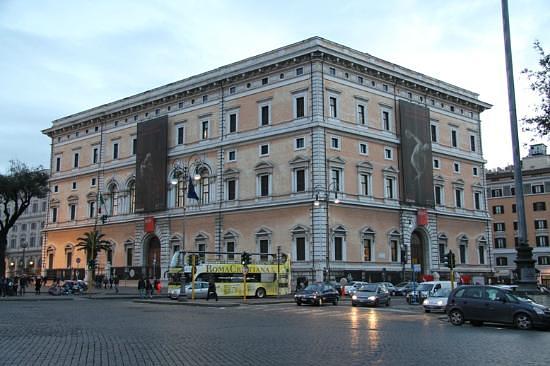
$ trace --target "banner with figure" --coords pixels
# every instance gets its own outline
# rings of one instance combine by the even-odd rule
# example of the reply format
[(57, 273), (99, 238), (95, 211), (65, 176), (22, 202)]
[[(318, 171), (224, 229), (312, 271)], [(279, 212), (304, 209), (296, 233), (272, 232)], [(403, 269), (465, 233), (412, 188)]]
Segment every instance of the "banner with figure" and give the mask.
[(404, 203), (415, 204), (415, 205), (432, 207), (434, 206), (432, 153), (430, 133), (430, 125), (429, 108), (401, 100), (399, 102), (399, 119), (400, 125), (402, 173)]
[(137, 124), (136, 168), (136, 212), (149, 212), (162, 210), (166, 209), (166, 204), (167, 174), (166, 170), (167, 160), (167, 139), (168, 117), (164, 116), (147, 121)]

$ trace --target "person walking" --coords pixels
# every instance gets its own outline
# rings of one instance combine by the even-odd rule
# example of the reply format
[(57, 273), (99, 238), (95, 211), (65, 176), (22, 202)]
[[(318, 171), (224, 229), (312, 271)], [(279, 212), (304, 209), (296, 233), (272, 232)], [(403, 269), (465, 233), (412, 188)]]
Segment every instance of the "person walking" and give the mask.
[(212, 278), (209, 282), (208, 289), (207, 297), (206, 299), (207, 301), (212, 297), (216, 299), (217, 302), (218, 300), (218, 295), (217, 295), (215, 283), (213, 279)]
[(0, 277), (0, 295), (1, 297), (5, 297), (6, 296), (7, 288), (7, 279), (3, 277)]
[(41, 291), (42, 283), (42, 281), (40, 277), (37, 277), (35, 281), (35, 295), (40, 295)]
[(145, 286), (146, 286), (146, 296), (147, 296), (151, 299), (152, 299), (153, 291), (153, 284), (151, 283), (151, 279), (147, 279)]
[(115, 291), (117, 295), (119, 292), (119, 280), (118, 276), (115, 276), (113, 280)]
[(114, 280), (112, 275), (111, 277), (110, 275), (109, 281), (110, 289), (114, 288), (113, 287)]
[(25, 293), (25, 291), (27, 283), (26, 279), (23, 275), (19, 280), (19, 292), (20, 296), (23, 296)]
[(141, 277), (138, 282), (138, 289), (140, 296), (140, 298), (145, 298), (145, 293), (146, 285), (144, 279)]

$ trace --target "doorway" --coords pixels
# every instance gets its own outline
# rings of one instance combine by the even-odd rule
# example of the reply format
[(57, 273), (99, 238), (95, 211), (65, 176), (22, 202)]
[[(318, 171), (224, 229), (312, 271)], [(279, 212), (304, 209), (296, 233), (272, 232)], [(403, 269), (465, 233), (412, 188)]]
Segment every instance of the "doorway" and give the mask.
[(420, 265), (420, 275), (425, 274), (429, 274), (428, 262), (426, 259), (426, 250), (427, 246), (426, 237), (424, 233), (416, 229), (411, 235), (411, 262), (414, 266), (414, 264)]
[(147, 241), (147, 250), (145, 251), (146, 255), (144, 262), (146, 269), (145, 267), (146, 276), (155, 278), (159, 279), (161, 274), (160, 255), (160, 250), (161, 244), (159, 238), (155, 235), (150, 237)]

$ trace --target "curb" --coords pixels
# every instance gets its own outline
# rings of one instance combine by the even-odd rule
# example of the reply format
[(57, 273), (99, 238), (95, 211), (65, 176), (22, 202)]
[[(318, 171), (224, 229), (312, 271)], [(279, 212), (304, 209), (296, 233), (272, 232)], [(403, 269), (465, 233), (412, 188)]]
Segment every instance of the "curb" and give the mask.
[(210, 303), (198, 302), (174, 301), (156, 300), (136, 299), (132, 301), (135, 303), (153, 304), (162, 305), (178, 305), (185, 306), (208, 307), (218, 308), (231, 307), (237, 307), (242, 305), (238, 303), (219, 303), (214, 302)]
[(1, 299), (0, 302), (18, 302), (22, 301), (27, 302), (48, 302), (67, 301), (71, 301), (75, 299), (71, 297), (44, 297), (42, 298), (23, 298), (5, 299)]

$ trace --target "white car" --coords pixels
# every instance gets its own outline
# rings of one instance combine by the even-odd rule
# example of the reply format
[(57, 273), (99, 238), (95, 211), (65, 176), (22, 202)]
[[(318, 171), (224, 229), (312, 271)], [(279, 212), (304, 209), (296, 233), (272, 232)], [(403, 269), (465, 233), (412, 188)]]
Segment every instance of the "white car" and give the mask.
[(433, 311), (438, 311), (445, 312), (445, 306), (446, 308), (448, 298), (451, 292), (451, 288), (444, 287), (440, 288), (431, 294), (424, 300), (422, 304), (426, 313), (429, 313)]
[(348, 283), (344, 288), (344, 294), (347, 295), (353, 295), (357, 290), (363, 286), (368, 285), (368, 282), (356, 281), (355, 281)]
[[(194, 290), (195, 298), (205, 298), (207, 297), (208, 289), (208, 282), (202, 281), (195, 281), (194, 286), (195, 292)], [(191, 299), (192, 295), (192, 284), (187, 284), (185, 287), (186, 297)]]

